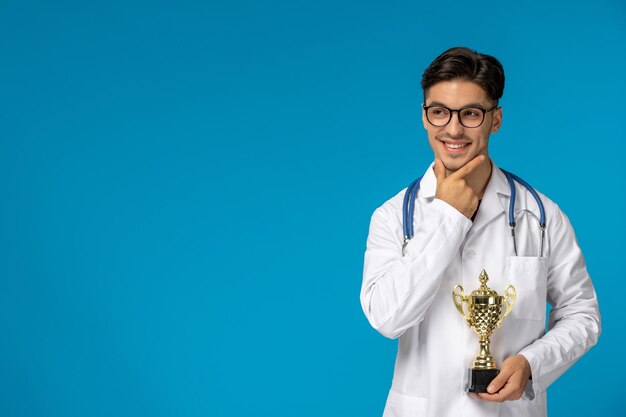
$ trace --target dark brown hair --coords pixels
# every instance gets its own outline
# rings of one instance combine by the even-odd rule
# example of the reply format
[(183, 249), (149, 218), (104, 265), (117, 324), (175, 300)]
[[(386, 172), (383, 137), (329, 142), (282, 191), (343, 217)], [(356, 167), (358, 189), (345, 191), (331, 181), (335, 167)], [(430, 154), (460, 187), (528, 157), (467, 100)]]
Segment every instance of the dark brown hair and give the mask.
[(503, 68), (501, 64), (495, 57), (477, 52), (465, 47), (454, 47), (449, 49), (437, 57), (426, 69), (423, 74), (421, 83), (425, 97), (428, 89), (433, 85), (442, 81), (447, 81), (458, 79), (470, 81), (477, 84), (484, 89), (488, 96), (493, 100), (497, 102), (502, 96), (504, 88), (505, 78)]

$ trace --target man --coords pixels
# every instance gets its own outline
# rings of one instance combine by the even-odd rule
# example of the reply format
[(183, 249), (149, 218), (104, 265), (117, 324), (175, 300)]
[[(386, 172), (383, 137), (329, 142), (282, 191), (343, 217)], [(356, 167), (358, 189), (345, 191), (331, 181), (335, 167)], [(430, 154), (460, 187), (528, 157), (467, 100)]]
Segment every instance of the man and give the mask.
[[(365, 257), (361, 305), (371, 325), (387, 338), (400, 338), (393, 380), (383, 416), (541, 416), (546, 414), (546, 388), (597, 342), (600, 331), (600, 318), (596, 295), (571, 225), (557, 205), (542, 194), (537, 193), (545, 208), (545, 242), (541, 238), (538, 203), (527, 189), (517, 184), (515, 205), (516, 241), (512, 239), (508, 216), (511, 188), (505, 175), (488, 156), (489, 135), (498, 131), (502, 123), (502, 109), (497, 105), (504, 88), (504, 71), (496, 58), (464, 48), (451, 48), (435, 59), (423, 74), (424, 101), (422, 119), (435, 160), (421, 179), (413, 216), (414, 237), (406, 243), (403, 231), (403, 208), (404, 190), (377, 209), (372, 216)], [(467, 371), (478, 352), (478, 338), (455, 308), (451, 293), (456, 284), (461, 284), (469, 292), (479, 286), (478, 278), (483, 268), (489, 275), (488, 286), (502, 294), (509, 283), (517, 289), (517, 300), (511, 312), (491, 337), (491, 349), (500, 372), (489, 385), (487, 393), (467, 393)], [(547, 333), (545, 328), (546, 302), (551, 304)]]

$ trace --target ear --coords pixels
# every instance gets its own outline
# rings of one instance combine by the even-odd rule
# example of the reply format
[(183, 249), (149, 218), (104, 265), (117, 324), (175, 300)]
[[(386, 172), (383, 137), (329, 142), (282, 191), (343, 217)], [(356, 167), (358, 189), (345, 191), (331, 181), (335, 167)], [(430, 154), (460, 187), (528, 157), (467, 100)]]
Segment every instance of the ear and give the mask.
[(425, 104), (422, 104), (421, 109), (423, 126), (426, 131), (429, 125), (430, 125), (427, 120), (426, 117), (426, 113), (424, 109)]
[(490, 132), (493, 133), (497, 133), (500, 128), (502, 124), (502, 109), (503, 108), (499, 107), (493, 111), (493, 114), (491, 127)]

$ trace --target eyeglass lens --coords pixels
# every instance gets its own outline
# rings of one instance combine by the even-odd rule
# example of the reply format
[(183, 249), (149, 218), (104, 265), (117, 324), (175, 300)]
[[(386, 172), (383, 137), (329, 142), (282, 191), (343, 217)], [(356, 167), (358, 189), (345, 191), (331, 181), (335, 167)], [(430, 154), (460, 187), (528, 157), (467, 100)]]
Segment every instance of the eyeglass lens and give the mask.
[[(476, 108), (466, 108), (464, 109), (458, 110), (458, 114), (461, 124), (466, 127), (477, 127), (481, 125), (483, 121), (485, 112), (484, 110)], [(429, 107), (426, 114), (429, 122), (436, 126), (444, 126), (450, 121), (453, 111), (444, 107)]]

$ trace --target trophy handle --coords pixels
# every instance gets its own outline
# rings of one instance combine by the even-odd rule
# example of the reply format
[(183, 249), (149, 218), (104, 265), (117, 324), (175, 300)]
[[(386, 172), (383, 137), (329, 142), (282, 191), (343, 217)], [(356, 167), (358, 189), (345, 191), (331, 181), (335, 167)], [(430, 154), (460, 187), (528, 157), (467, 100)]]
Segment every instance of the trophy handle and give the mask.
[(453, 301), (457, 309), (460, 313), (466, 320), (469, 325), (469, 319), (465, 312), (463, 308), (463, 303), (467, 303), (467, 298), (464, 294), (464, 288), (460, 285), (456, 285), (452, 292)]
[(512, 308), (515, 303), (516, 299), (516, 290), (514, 286), (508, 285), (505, 290), (503, 298), (503, 302), (506, 306), (505, 312), (499, 320), (497, 326), (498, 327), (502, 326), (502, 322), (507, 315), (511, 312)]

